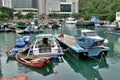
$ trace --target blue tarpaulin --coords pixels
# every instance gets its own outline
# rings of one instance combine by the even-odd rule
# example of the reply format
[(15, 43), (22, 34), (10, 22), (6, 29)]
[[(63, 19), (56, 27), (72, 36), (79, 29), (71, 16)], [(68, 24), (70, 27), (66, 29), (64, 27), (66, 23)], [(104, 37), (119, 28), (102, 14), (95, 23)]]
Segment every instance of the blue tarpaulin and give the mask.
[(92, 17), (91, 20), (93, 22), (96, 24), (100, 24), (100, 22), (99, 18), (95, 17)]

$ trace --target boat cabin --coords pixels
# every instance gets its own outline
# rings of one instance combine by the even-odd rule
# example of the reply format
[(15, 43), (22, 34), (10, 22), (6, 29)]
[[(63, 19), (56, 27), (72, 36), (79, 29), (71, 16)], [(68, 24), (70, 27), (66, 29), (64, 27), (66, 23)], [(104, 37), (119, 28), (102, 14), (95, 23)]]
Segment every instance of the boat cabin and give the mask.
[(89, 38), (100, 39), (104, 39), (98, 35), (94, 30), (90, 30), (84, 29), (86, 30), (81, 30), (81, 36), (87, 37)]
[(59, 52), (59, 45), (56, 41), (53, 35), (51, 34), (40, 34), (42, 35), (37, 35), (36, 38), (35, 42), (33, 46), (33, 54), (35, 55), (39, 55), (42, 54), (40, 55), (45, 54), (51, 55), (60, 53)]

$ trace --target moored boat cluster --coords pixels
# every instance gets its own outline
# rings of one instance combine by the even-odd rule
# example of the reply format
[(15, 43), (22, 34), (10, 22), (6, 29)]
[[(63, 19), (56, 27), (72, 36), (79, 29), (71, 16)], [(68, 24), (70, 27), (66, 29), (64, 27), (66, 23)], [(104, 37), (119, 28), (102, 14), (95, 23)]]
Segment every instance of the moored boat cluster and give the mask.
[[(78, 59), (92, 57), (97, 57), (106, 56), (110, 48), (105, 45), (105, 39), (104, 39), (97, 35), (98, 34), (91, 30), (82, 30), (81, 28), (81, 35), (79, 34), (77, 34), (73, 36), (63, 33), (55, 34), (40, 34), (36, 35), (36, 39), (33, 44), (30, 36), (24, 36), (21, 38), (16, 39), (16, 41), (15, 45), (9, 48), (6, 52), (8, 56), (14, 58), (20, 63), (27, 66), (36, 68), (40, 67), (40, 68), (48, 65), (54, 59), (60, 59), (60, 57), (64, 55), (64, 51), (67, 50), (69, 50), (70, 51), (72, 55)], [(63, 48), (67, 48), (68, 49), (63, 49)], [(55, 72), (56, 74), (56, 71)]]
[(54, 37), (54, 35), (50, 34), (41, 34), (36, 36), (36, 40), (33, 45), (31, 42), (30, 36), (25, 36), (22, 38), (16, 40), (16, 44), (12, 47), (7, 50), (6, 52), (10, 58), (11, 57), (16, 58), (17, 61), (25, 65), (33, 67), (42, 67), (49, 63), (52, 59), (58, 59), (58, 57), (64, 54), (61, 47)]

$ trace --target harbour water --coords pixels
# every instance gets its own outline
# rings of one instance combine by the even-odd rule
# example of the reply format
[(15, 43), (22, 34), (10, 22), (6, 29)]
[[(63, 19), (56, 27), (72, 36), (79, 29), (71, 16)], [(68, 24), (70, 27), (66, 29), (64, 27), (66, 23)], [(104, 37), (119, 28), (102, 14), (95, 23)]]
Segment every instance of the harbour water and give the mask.
[[(98, 34), (102, 37), (109, 40), (109, 44), (108, 42), (107, 46), (110, 47), (110, 50), (105, 58), (96, 59), (96, 58), (91, 57), (90, 59), (82, 60), (78, 60), (69, 53), (71, 52), (65, 51), (65, 55), (61, 57), (63, 58), (60, 60), (54, 60), (48, 65), (42, 68), (33, 68), (23, 65), (19, 63), (14, 59), (10, 58), (8, 58), (5, 52), (6, 50), (15, 44), (16, 39), (23, 36), (23, 33), (22, 36), (12, 32), (6, 33), (0, 33), (0, 77), (9, 77), (20, 76), (24, 75), (28, 76), (28, 80), (119, 80), (120, 78), (119, 74), (120, 72), (120, 37), (117, 35), (107, 34), (103, 32), (108, 28), (99, 28)], [(76, 29), (75, 25), (67, 25), (57, 29), (45, 29), (44, 33), (53, 33), (51, 34), (60, 33), (64, 33), (68, 34), (73, 35), (77, 32)], [(36, 34), (25, 34), (31, 36), (33, 42), (34, 42)]]

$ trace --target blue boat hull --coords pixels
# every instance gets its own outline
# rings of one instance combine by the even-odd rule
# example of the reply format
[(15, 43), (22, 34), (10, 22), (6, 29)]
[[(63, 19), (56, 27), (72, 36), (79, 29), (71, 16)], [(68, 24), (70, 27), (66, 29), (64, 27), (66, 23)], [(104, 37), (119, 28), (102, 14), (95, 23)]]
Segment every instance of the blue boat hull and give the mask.
[(88, 48), (102, 45), (104, 44), (104, 40), (99, 40), (85, 37), (79, 36), (80, 37), (75, 37), (76, 41), (78, 45), (84, 48)]
[(120, 35), (120, 30), (111, 30), (113, 31), (106, 30), (105, 32), (107, 33)]

